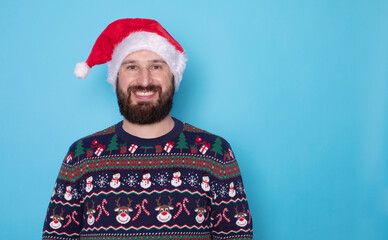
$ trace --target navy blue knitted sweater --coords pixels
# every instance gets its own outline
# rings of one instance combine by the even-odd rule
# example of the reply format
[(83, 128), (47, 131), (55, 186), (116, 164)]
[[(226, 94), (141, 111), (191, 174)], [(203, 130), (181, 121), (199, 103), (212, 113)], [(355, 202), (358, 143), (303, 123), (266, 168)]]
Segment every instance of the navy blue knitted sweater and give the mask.
[(43, 239), (97, 239), (101, 240), (112, 239), (252, 239), (252, 221), (239, 168), (229, 144), (222, 138), (182, 122), (174, 118), (175, 126), (170, 132), (163, 136), (152, 139), (142, 139), (131, 135), (124, 131), (121, 122), (104, 130), (78, 140), (70, 147), (61, 167), (47, 212), (43, 233)]

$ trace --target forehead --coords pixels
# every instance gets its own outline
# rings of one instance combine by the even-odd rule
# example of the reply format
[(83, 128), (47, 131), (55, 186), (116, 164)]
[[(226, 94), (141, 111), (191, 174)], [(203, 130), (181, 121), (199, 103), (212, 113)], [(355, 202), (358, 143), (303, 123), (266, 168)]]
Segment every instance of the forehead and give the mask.
[(156, 61), (165, 62), (162, 57), (161, 57), (157, 54), (151, 51), (145, 50), (140, 50), (142, 51), (137, 51), (130, 54), (125, 57), (123, 61), (123, 64), (129, 62), (154, 62)]

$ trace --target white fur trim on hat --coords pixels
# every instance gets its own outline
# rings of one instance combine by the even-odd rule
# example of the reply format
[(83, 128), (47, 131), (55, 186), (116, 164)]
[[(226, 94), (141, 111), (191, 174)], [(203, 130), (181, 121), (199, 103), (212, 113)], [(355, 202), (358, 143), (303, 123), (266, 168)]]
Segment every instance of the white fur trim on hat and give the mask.
[(175, 86), (175, 90), (177, 90), (182, 79), (182, 77), (186, 64), (187, 60), (184, 53), (178, 50), (165, 38), (157, 34), (148, 32), (136, 32), (131, 34), (123, 40), (120, 44), (116, 46), (113, 52), (111, 61), (108, 64), (108, 82), (112, 84), (115, 90), (116, 85), (117, 75), (120, 68), (121, 64), (125, 57), (134, 52), (142, 50), (148, 50), (153, 52), (157, 54), (166, 61), (171, 71), (174, 76)]
[(87, 64), (86, 62), (79, 62), (81, 63), (77, 63), (74, 71), (75, 76), (78, 78), (84, 79), (89, 74), (90, 68)]

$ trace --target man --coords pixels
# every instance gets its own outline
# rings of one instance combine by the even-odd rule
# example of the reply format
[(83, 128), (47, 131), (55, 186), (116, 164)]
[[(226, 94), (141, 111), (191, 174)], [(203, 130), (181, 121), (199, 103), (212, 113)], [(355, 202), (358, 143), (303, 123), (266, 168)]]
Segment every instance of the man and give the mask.
[(115, 87), (120, 111), (124, 118), (121, 122), (101, 131), (81, 139), (72, 144), (62, 164), (45, 219), (43, 239), (252, 239), (252, 222), (238, 165), (228, 142), (222, 138), (171, 117), (171, 111), (174, 92), (179, 86), (184, 71), (186, 60), (184, 52), (179, 43), (156, 21), (147, 19), (121, 19), (110, 24), (98, 38), (87, 61), (77, 64), (75, 71), (77, 77), (85, 78), (92, 66), (109, 62), (108, 71), (108, 81)]

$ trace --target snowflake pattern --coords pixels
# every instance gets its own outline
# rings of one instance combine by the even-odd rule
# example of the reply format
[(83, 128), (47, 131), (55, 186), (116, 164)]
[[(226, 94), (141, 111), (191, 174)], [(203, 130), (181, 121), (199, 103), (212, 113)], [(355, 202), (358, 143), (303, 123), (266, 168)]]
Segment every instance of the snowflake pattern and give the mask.
[(95, 182), (100, 188), (105, 188), (106, 184), (107, 186), (109, 182), (108, 179), (109, 179), (108, 174), (101, 174), (103, 175), (98, 175), (98, 176)]
[(199, 181), (198, 183), (199, 178), (197, 174), (194, 174), (188, 173), (186, 177), (184, 177), (184, 180), (191, 186), (196, 188), (197, 186), (198, 188), (199, 183)]
[(81, 198), (82, 194), (80, 193), (79, 192), (76, 188), (73, 188), (71, 193), (73, 198), (76, 199), (77, 199)]
[(132, 175), (128, 174), (126, 179), (125, 177), (123, 180), (127, 185), (128, 183), (128, 186), (133, 187), (138, 184), (138, 176), (136, 172), (134, 175)]
[(218, 192), (221, 197), (223, 198), (228, 192), (228, 188), (223, 185), (223, 187), (222, 185), (219, 189), (219, 192)]
[(237, 184), (236, 190), (242, 194), (246, 193), (245, 192), (245, 190), (241, 181), (240, 180)]
[(80, 188), (80, 192), (82, 192), (79, 194), (83, 194), (82, 195), (86, 193), (85, 184), (86, 186), (86, 181), (85, 180), (81, 180), (80, 182), (80, 186), (84, 186)]
[(59, 197), (62, 197), (64, 194), (64, 185), (60, 184), (59, 183), (56, 191), (56, 195)]
[(156, 182), (161, 186), (166, 186), (168, 181), (168, 173), (166, 173), (166, 175), (158, 173), (158, 176), (156, 178)]

